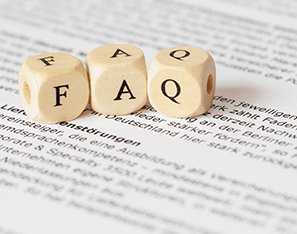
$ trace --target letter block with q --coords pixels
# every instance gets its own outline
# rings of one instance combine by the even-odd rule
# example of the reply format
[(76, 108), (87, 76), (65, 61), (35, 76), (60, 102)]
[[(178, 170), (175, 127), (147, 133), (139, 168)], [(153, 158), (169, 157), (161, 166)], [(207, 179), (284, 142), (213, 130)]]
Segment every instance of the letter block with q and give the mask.
[(89, 84), (86, 71), (83, 65), (79, 59), (71, 55), (62, 53), (48, 53), (34, 56), (25, 61), (20, 70), (19, 75), (19, 85), (22, 104), (27, 115), (32, 119), (38, 122), (45, 123), (57, 123), (62, 121), (66, 121), (74, 119), (80, 115), (88, 103), (89, 95)]
[(147, 101), (147, 75), (144, 55), (141, 49), (131, 45), (116, 45), (107, 45), (99, 47), (89, 52), (87, 56), (87, 68), (90, 80), (91, 96), (90, 104), (92, 109), (103, 114), (110, 115), (122, 115), (129, 114), (134, 111), (138, 110), (144, 106)]
[(216, 74), (214, 60), (207, 52), (199, 48), (183, 46), (165, 49), (159, 52), (154, 58), (150, 66), (149, 73), (149, 100), (154, 108), (165, 116), (182, 118), (198, 116), (206, 112), (210, 107), (212, 103), (214, 95), (216, 79)]

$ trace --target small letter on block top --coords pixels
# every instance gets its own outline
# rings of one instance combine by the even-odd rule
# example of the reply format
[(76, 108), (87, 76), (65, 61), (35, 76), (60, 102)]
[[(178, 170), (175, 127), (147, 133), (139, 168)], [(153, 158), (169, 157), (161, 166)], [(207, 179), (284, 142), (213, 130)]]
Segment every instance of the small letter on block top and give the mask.
[(185, 118), (201, 115), (209, 109), (212, 103), (215, 91), (216, 75), (214, 60), (206, 51), (195, 47), (180, 46), (167, 49), (160, 51), (154, 58), (150, 66), (149, 73), (149, 90), (148, 90), (150, 102), (154, 108), (165, 116)]
[(141, 49), (131, 45), (106, 45), (92, 50), (87, 56), (87, 68), (90, 81), (91, 93), (91, 97), (90, 104), (93, 110), (108, 115), (124, 115), (140, 109), (144, 106), (147, 101), (147, 75), (144, 55)]
[(57, 123), (74, 119), (80, 115), (88, 103), (89, 95), (89, 84), (86, 71), (83, 65), (79, 59), (71, 55), (62, 53), (48, 53), (34, 56), (25, 61), (20, 70), (19, 75), (19, 85), (22, 104), (27, 115), (32, 119), (38, 122), (45, 123)]

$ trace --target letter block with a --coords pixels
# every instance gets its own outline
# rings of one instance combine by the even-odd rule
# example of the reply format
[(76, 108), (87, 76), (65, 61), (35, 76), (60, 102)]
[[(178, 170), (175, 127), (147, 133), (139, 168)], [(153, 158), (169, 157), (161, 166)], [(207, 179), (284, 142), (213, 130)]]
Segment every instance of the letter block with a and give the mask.
[(147, 75), (144, 55), (141, 49), (130, 45), (106, 45), (92, 50), (87, 56), (87, 68), (90, 80), (91, 94), (90, 104), (93, 110), (108, 115), (123, 115), (128, 114), (141, 108), (147, 101)]
[(66, 121), (74, 119), (80, 115), (88, 103), (89, 95), (89, 84), (86, 71), (83, 65), (79, 59), (71, 55), (62, 53), (48, 53), (34, 56), (25, 61), (20, 70), (19, 75), (19, 85), (21, 96), (21, 101), (27, 115), (35, 121), (43, 123), (57, 123), (62, 121)]
[(215, 91), (216, 75), (214, 60), (207, 52), (199, 48), (193, 47), (182, 46), (165, 49), (161, 51), (154, 57), (149, 70), (149, 100), (154, 108), (165, 116), (182, 118), (198, 116), (206, 112), (210, 107), (212, 103)]

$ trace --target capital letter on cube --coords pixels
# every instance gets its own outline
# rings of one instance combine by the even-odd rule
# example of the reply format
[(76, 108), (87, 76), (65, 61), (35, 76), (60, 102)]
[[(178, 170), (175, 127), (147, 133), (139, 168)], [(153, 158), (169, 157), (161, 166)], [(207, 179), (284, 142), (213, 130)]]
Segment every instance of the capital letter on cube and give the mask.
[(20, 70), (19, 75), (19, 85), (22, 104), (27, 115), (32, 119), (38, 122), (45, 123), (55, 123), (72, 120), (79, 116), (87, 105), (89, 97), (89, 84), (86, 71), (83, 65), (79, 59), (71, 55), (63, 53), (47, 53), (49, 54), (37, 55), (32, 57), (25, 61)]
[(92, 50), (87, 56), (87, 68), (90, 81), (91, 93), (91, 97), (90, 104), (92, 109), (103, 114), (112, 115), (122, 115), (129, 114), (134, 111), (138, 110), (144, 106), (147, 101), (147, 75), (145, 61), (143, 52), (137, 47), (129, 45), (106, 45)]
[(154, 58), (150, 66), (149, 73), (149, 100), (154, 108), (165, 116), (185, 118), (188, 117), (194, 117), (205, 113), (210, 107), (212, 103), (215, 91), (216, 75), (214, 60), (206, 51), (195, 47), (180, 46), (166, 49), (159, 52)]

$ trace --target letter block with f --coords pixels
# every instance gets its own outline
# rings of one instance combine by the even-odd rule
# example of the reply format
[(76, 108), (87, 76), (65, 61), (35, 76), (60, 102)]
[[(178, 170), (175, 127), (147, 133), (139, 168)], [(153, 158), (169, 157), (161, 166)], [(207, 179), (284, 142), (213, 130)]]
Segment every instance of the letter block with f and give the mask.
[(149, 73), (149, 86), (148, 90), (150, 102), (155, 109), (164, 115), (171, 117), (181, 117), (179, 118), (194, 117), (200, 115), (207, 111), (210, 107), (212, 103), (214, 95), (216, 79), (216, 74), (214, 60), (207, 52), (199, 48), (184, 46), (180, 46), (167, 49), (160, 51), (154, 58), (150, 66)]
[(62, 53), (48, 53), (34, 56), (25, 61), (20, 70), (19, 75), (19, 85), (21, 96), (21, 101), (27, 115), (35, 121), (43, 123), (57, 123), (74, 119), (80, 115), (88, 103), (89, 95), (89, 84), (86, 71), (83, 65), (79, 59), (71, 55)]

